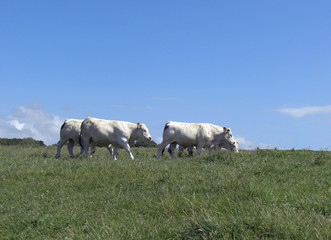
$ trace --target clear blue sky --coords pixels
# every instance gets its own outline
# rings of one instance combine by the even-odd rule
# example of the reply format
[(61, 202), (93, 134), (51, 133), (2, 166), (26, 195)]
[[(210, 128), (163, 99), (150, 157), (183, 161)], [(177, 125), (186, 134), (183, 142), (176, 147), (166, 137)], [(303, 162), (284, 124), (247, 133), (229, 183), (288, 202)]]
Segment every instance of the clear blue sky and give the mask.
[(164, 125), (168, 120), (191, 122), (207, 122), (230, 127), (241, 143), (242, 148), (268, 147), (289, 148), (331, 148), (331, 1), (190, 1), (186, 0), (164, 1), (72, 1), (14, 1), (0, 1), (0, 137), (32, 137), (43, 140), (48, 144), (57, 143), (59, 136), (59, 128), (66, 117), (82, 119), (89, 116), (101, 118), (146, 123), (154, 140), (160, 141)]

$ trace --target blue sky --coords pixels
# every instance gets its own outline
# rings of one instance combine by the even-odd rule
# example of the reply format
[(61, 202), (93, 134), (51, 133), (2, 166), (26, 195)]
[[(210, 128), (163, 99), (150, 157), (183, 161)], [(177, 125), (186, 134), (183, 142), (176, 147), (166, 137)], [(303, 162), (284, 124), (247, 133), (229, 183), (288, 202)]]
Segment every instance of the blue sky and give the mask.
[(33, 137), (44, 141), (48, 144), (57, 143), (59, 136), (59, 129), (64, 119), (73, 118), (82, 119), (89, 116), (101, 118), (146, 123), (154, 140), (160, 141), (164, 124), (169, 120), (189, 122), (207, 122), (231, 128), (243, 148), (261, 147), (331, 149), (331, 1), (153, 1), (34, 1), (0, 1), (0, 137)]

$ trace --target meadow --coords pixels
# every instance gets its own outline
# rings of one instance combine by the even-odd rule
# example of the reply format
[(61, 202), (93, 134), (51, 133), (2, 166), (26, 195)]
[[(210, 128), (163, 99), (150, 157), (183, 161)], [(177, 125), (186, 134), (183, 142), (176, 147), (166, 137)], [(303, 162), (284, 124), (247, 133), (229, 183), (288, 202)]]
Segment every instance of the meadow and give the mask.
[(61, 159), (55, 159), (56, 147), (0, 146), (0, 239), (331, 239), (331, 152), (325, 151), (293, 150), (265, 150), (241, 151), (237, 153), (222, 151), (210, 154), (204, 152), (199, 158), (189, 158), (186, 153), (172, 160), (167, 152), (160, 160), (155, 159), (157, 148), (136, 148), (132, 150), (135, 160), (130, 160), (126, 152), (120, 150), (117, 162), (111, 160), (108, 151), (99, 147), (92, 159), (88, 160), (83, 157), (71, 159), (64, 146)]

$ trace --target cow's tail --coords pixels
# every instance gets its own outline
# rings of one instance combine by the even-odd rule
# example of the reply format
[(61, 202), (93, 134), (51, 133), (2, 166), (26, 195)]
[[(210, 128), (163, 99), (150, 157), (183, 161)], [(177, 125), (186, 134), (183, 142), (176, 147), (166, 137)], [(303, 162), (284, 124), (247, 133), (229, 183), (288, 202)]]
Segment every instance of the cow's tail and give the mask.
[(84, 148), (83, 142), (82, 139), (82, 130), (84, 127), (86, 123), (85, 120), (81, 123), (81, 130), (79, 136), (79, 143), (82, 149), (83, 148)]
[[(171, 121), (169, 121), (165, 124), (163, 133), (163, 137), (164, 139), (164, 135), (168, 128), (169, 128)], [(162, 155), (164, 155), (165, 148), (163, 148), (162, 151)]]
[(60, 129), (60, 138), (62, 138), (63, 133), (64, 135), (63, 130), (67, 123), (67, 120), (65, 120)]
[(165, 125), (163, 133), (168, 129), (171, 122), (169, 120)]
[(79, 137), (79, 144), (81, 148), (84, 148), (82, 141), (82, 136), (80, 132)]
[(61, 131), (63, 129), (66, 124), (66, 120), (65, 120), (61, 127)]

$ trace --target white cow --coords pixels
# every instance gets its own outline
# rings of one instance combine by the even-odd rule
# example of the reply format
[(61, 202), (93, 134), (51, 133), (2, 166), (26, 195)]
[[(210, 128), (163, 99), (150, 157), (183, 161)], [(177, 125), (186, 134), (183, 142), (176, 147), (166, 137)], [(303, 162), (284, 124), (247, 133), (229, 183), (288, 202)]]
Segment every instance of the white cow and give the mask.
[[(60, 139), (57, 144), (57, 153), (55, 157), (59, 158), (61, 154), (61, 150), (63, 146), (67, 141), (68, 143), (67, 148), (70, 155), (73, 159), (75, 157), (73, 152), (73, 148), (75, 144), (79, 144), (81, 148), (80, 152), (78, 156), (80, 156), (84, 151), (83, 147), (81, 144), (80, 138), (81, 124), (84, 120), (72, 119), (68, 119), (66, 120), (65, 120), (61, 127), (60, 132)], [(95, 150), (95, 146), (94, 146), (92, 147), (91, 148), (91, 157)]]
[(237, 141), (233, 139), (232, 133), (230, 128), (218, 126), (213, 124), (205, 123), (190, 123), (174, 122), (170, 121), (165, 124), (163, 135), (163, 139), (162, 143), (158, 145), (158, 149), (157, 158), (159, 158), (162, 152), (167, 145), (170, 144), (168, 151), (173, 158), (175, 157), (174, 150), (177, 144), (184, 148), (196, 146), (197, 150), (197, 157), (201, 152), (203, 148), (210, 149), (213, 145), (217, 151), (220, 146), (224, 147), (232, 151), (238, 152), (238, 145)]
[(238, 149), (239, 141), (237, 140), (236, 139), (234, 145), (229, 146), (229, 145), (222, 143), (217, 146), (211, 146), (211, 149), (209, 150), (214, 150), (216, 151), (222, 148), (225, 148), (235, 152), (238, 152)]
[[(150, 137), (149, 131), (145, 124), (140, 124), (139, 122), (136, 124), (128, 122), (111, 120), (106, 120), (94, 118), (89, 117), (84, 120), (81, 126), (81, 141), (87, 158), (89, 158), (88, 150), (90, 145), (95, 146), (103, 146), (107, 147), (112, 156), (113, 159), (116, 160), (116, 154), (119, 148), (125, 148), (131, 159), (135, 159), (134, 158), (130, 150), (129, 142), (131, 142), (139, 138), (151, 140), (151, 135)], [(115, 149), (111, 149), (110, 144)]]
[[(73, 148), (75, 144), (79, 144), (79, 138), (80, 134), (81, 124), (83, 120), (72, 119), (68, 119), (66, 120), (65, 120), (61, 127), (60, 132), (60, 139), (57, 144), (57, 153), (55, 157), (59, 158), (61, 153), (61, 149), (66, 142), (68, 142), (67, 148), (69, 153), (72, 158), (74, 157)], [(81, 147), (80, 156), (83, 152), (83, 148)]]

